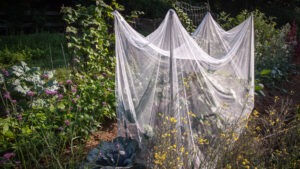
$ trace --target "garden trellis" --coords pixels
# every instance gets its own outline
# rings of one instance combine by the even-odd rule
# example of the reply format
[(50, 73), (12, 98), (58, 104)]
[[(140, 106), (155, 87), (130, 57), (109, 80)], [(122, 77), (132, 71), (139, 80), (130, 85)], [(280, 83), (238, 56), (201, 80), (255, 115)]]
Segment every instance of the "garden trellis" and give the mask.
[(229, 31), (223, 30), (213, 19), (209, 12), (191, 37), (182, 25), (175, 12), (170, 10), (161, 24), (154, 32), (145, 37), (134, 30), (118, 12), (114, 12), (115, 20), (116, 52), (117, 65), (116, 70), (116, 86), (118, 122), (119, 135), (133, 138), (139, 141), (141, 147), (145, 147), (144, 154), (145, 158), (159, 154), (157, 147), (164, 145), (177, 152), (169, 155), (178, 160), (176, 165), (180, 168), (215, 168), (216, 160), (221, 156), (219, 151), (221, 139), (223, 135), (230, 133), (233, 142), (240, 133), (247, 119), (253, 108), (254, 100), (254, 49), (253, 20), (251, 16), (242, 23)]
[(189, 3), (182, 1), (176, 1), (175, 5), (185, 13), (188, 15), (191, 20), (192, 20), (193, 24), (197, 24), (201, 22), (201, 21), (205, 15), (207, 11), (210, 11), (210, 7), (208, 2), (203, 4), (199, 6), (194, 6)]

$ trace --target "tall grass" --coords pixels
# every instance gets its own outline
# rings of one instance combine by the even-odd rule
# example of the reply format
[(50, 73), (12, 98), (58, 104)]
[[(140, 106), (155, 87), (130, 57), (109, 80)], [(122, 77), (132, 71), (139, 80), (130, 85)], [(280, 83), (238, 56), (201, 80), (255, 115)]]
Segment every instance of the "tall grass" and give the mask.
[(52, 64), (54, 68), (61, 67), (66, 67), (70, 59), (70, 55), (66, 50), (66, 40), (64, 34), (56, 33), (50, 33), (44, 32), (40, 33), (25, 35), (20, 35), (0, 36), (0, 64), (4, 67), (18, 63), (19, 61), (23, 61), (27, 62), (32, 66), (36, 66), (44, 68), (52, 68)]

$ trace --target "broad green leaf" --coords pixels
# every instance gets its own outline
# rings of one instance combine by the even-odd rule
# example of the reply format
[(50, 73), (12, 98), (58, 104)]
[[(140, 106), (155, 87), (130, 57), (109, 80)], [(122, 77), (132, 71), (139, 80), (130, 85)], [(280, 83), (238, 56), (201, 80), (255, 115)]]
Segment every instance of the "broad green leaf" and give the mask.
[(62, 110), (65, 109), (65, 106), (63, 102), (59, 102), (57, 106), (58, 108)]
[(54, 112), (55, 111), (55, 107), (51, 104), (49, 108), (50, 112)]
[(9, 126), (6, 122), (3, 126), (3, 130), (2, 131), (4, 134), (9, 131)]
[(265, 76), (271, 73), (271, 70), (267, 69), (265, 69), (261, 71), (260, 74), (261, 76)]

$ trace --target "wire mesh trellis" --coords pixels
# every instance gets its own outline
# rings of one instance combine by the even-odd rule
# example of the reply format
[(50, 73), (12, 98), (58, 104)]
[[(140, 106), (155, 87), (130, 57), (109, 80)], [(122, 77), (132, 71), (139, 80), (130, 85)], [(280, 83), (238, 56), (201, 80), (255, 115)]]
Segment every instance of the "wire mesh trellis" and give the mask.
[(192, 21), (194, 25), (198, 25), (200, 23), (207, 12), (211, 10), (210, 9), (209, 3), (206, 2), (199, 6), (194, 6), (189, 3), (181, 1), (176, 1), (176, 6), (183, 10), (189, 17)]

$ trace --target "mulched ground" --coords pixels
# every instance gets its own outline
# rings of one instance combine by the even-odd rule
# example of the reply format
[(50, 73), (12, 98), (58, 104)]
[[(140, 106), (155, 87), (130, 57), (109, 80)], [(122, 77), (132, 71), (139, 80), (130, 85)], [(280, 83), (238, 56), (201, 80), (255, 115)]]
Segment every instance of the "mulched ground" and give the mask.
[(110, 141), (117, 136), (117, 125), (116, 121), (109, 120), (104, 124), (103, 124), (99, 131), (94, 132), (90, 137), (90, 138), (87, 142), (85, 146), (85, 149), (88, 151), (94, 148), (102, 141)]

